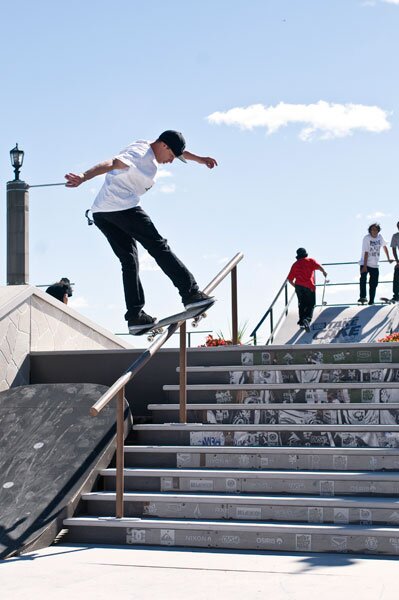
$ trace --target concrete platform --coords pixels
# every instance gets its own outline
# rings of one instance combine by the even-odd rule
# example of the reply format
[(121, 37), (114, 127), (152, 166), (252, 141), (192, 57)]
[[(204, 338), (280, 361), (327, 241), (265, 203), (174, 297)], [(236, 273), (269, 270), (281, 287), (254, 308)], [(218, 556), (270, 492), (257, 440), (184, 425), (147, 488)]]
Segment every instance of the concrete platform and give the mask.
[(212, 597), (231, 600), (272, 598), (276, 600), (308, 600), (316, 593), (326, 600), (349, 600), (357, 596), (364, 600), (391, 600), (395, 595), (394, 591), (397, 580), (398, 559), (367, 557), (352, 555), (310, 554), (300, 553), (290, 554), (194, 550), (186, 550), (121, 547), (66, 546), (58, 545), (19, 557), (0, 562), (1, 600), (30, 600), (83, 598), (101, 600), (116, 598), (123, 600), (205, 600)]

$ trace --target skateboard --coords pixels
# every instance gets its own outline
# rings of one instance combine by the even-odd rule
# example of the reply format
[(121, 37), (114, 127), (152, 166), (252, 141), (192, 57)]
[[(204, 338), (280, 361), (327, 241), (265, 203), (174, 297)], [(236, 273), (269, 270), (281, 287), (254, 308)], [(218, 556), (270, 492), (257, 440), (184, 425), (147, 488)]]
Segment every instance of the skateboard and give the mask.
[(147, 334), (148, 341), (153, 341), (155, 337), (163, 332), (164, 328), (180, 321), (185, 321), (193, 319), (192, 324), (193, 327), (197, 327), (200, 321), (207, 316), (206, 312), (215, 302), (216, 300), (213, 296), (207, 304), (190, 308), (186, 310), (164, 318), (150, 325), (144, 327), (140, 330), (131, 335), (140, 335)]
[(363, 299), (362, 301), (358, 301), (358, 305), (364, 305), (368, 304), (368, 303), (367, 299)]
[(388, 304), (395, 304), (395, 301), (387, 298), (385, 297), (381, 297), (380, 299), (383, 303)]

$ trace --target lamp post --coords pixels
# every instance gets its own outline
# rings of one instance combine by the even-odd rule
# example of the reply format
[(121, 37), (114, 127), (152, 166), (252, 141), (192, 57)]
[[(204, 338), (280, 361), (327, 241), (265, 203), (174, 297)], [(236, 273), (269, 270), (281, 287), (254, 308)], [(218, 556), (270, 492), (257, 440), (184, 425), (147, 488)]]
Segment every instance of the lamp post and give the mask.
[(10, 157), (15, 176), (13, 181), (7, 182), (7, 285), (21, 285), (28, 284), (29, 276), (29, 200), (28, 185), (19, 179), (19, 174), (23, 163), (24, 155), (24, 151), (19, 149), (17, 144), (10, 152)]

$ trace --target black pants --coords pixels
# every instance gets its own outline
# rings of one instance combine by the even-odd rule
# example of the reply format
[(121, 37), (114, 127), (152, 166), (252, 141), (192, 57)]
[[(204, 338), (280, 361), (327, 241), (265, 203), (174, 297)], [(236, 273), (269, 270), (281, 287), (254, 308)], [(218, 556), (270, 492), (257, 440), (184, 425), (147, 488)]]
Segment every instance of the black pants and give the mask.
[(394, 269), (393, 284), (393, 295), (395, 299), (399, 299), (399, 265)]
[(299, 318), (299, 324), (302, 324), (304, 319), (311, 321), (316, 301), (316, 297), (315, 292), (308, 288), (300, 285), (295, 285), (295, 290), (298, 298)]
[(362, 265), (360, 268), (360, 298), (366, 298), (367, 294), (366, 289), (367, 275), (369, 272), (369, 302), (374, 302), (375, 298), (376, 290), (378, 285), (379, 275), (379, 269), (374, 267), (367, 267), (367, 272), (362, 272)]
[(157, 231), (150, 218), (141, 207), (135, 207), (124, 211), (104, 212), (97, 212), (93, 214), (93, 219), (96, 225), (106, 237), (114, 252), (121, 262), (124, 292), (127, 311), (124, 318), (128, 321), (136, 317), (145, 304), (144, 292), (139, 277), (139, 268), (138, 253), (136, 241), (140, 243), (155, 260), (164, 273), (170, 278), (182, 297), (186, 296), (198, 290), (198, 286), (193, 276), (171, 250), (166, 240)]

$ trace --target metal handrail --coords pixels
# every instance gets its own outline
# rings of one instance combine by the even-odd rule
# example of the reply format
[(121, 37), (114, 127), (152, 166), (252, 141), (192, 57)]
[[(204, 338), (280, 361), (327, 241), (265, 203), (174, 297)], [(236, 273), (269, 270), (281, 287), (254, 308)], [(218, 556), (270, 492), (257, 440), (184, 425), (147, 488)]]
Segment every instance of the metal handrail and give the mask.
[[(267, 344), (273, 340), (273, 335), (275, 331), (279, 325), (284, 316), (288, 315), (288, 308), (293, 298), (294, 298), (295, 293), (294, 291), (289, 299), (288, 296), (288, 280), (286, 279), (277, 293), (274, 299), (267, 310), (254, 329), (250, 335), (250, 336), (254, 341), (255, 346), (257, 342), (257, 332), (268, 316), (270, 317), (270, 328), (271, 332)], [(273, 308), (276, 303), (279, 299), (284, 290), (285, 299), (284, 308), (282, 313), (275, 326), (274, 327), (273, 320)]]
[[(253, 340), (255, 346), (257, 343), (257, 332), (268, 316), (270, 319), (270, 335), (266, 342), (266, 345), (270, 344), (274, 339), (274, 335), (283, 319), (288, 313), (288, 308), (295, 295), (295, 290), (288, 301), (288, 280), (285, 280), (269, 307), (256, 326), (250, 336)], [(283, 291), (285, 291), (285, 301), (283, 310), (276, 324), (274, 326), (273, 311), (273, 307), (279, 299)], [(356, 282), (348, 282), (328, 283), (327, 282), (320, 284), (315, 284), (316, 287), (345, 286), (356, 285)], [(341, 262), (321, 263), (325, 266), (334, 266), (355, 265), (360, 266), (358, 261), (353, 262)], [(380, 281), (379, 284), (392, 284), (392, 279), (387, 281)], [(396, 261), (380, 260), (379, 263), (390, 263)], [(339, 304), (329, 305), (332, 306), (340, 306)]]
[[(187, 394), (186, 367), (187, 363), (186, 354), (186, 321), (180, 321), (169, 326), (166, 331), (162, 334), (139, 356), (90, 409), (91, 416), (97, 416), (112, 399), (117, 395), (117, 422), (116, 445), (116, 518), (123, 518), (123, 505), (124, 483), (123, 475), (124, 465), (123, 447), (124, 443), (124, 405), (125, 387), (163, 345), (176, 331), (180, 326), (180, 422), (187, 422)], [(235, 296), (232, 300), (232, 317), (233, 343), (238, 344), (237, 288), (237, 265), (243, 258), (243, 253), (238, 252), (204, 289), (203, 293), (210, 294), (228, 274), (232, 273), (232, 282), (231, 286), (232, 292)]]

